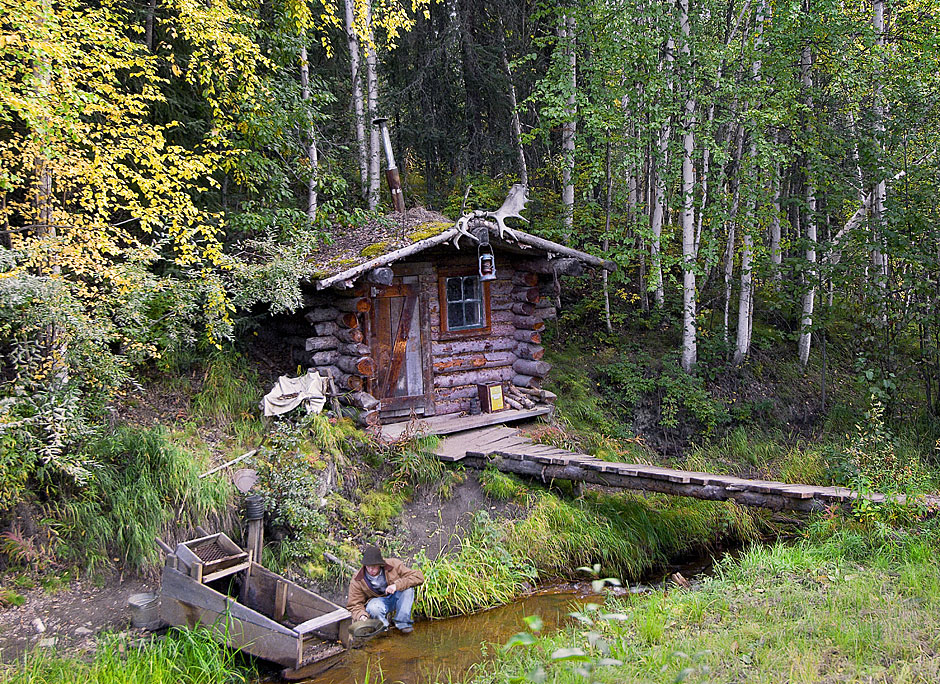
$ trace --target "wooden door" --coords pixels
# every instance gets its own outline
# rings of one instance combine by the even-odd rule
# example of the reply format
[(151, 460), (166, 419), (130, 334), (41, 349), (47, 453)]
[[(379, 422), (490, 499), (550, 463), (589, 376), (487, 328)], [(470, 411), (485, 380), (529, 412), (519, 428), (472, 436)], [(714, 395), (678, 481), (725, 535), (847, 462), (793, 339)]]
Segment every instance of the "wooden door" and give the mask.
[(376, 370), (373, 386), (373, 395), (380, 400), (383, 417), (409, 414), (413, 411), (420, 414), (426, 413), (426, 384), (422, 318), (426, 318), (419, 292), (418, 276), (404, 276), (395, 278), (391, 286), (375, 291), (371, 331), (372, 337), (371, 344)]

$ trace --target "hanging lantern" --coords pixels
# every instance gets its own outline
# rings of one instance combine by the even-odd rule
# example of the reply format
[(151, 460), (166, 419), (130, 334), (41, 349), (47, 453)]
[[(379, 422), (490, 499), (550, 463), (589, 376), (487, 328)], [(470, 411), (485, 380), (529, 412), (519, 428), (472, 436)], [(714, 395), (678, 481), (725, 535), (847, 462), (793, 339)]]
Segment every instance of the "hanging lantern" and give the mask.
[[(491, 281), (496, 279), (495, 262), (494, 254), (491, 245), (478, 245), (478, 269), (481, 282)], [(485, 246), (488, 251), (484, 251)]]
[(478, 242), (478, 271), (481, 282), (496, 280), (495, 259), (493, 249), (489, 241), (489, 229), (484, 225), (479, 230), (475, 236)]

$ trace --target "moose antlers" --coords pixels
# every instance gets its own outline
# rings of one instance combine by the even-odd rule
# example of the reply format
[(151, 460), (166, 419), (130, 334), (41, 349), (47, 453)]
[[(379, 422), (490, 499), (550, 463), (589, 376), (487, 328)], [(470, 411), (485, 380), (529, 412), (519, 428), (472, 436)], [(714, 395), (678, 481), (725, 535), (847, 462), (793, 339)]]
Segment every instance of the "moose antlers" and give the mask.
[(479, 240), (466, 229), (472, 219), (495, 219), (501, 240), (507, 233), (512, 239), (516, 239), (515, 233), (505, 224), (505, 218), (514, 217), (529, 222), (521, 216), (521, 212), (529, 200), (527, 187), (522, 184), (513, 184), (502, 206), (496, 212), (489, 212), (481, 210), (476, 210), (466, 213), (457, 220), (456, 225), (458, 233), (453, 240), (454, 246), (459, 250), (459, 240), (463, 235), (476, 241)]

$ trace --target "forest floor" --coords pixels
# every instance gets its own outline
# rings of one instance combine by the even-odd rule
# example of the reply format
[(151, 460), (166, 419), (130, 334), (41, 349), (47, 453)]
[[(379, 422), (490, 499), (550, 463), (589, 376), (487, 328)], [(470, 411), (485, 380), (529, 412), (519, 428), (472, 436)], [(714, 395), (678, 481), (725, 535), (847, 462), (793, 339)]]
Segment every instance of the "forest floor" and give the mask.
[[(722, 473), (777, 478), (792, 482), (830, 483), (842, 461), (843, 439), (858, 411), (831, 407), (823, 414), (818, 376), (774, 361), (773, 352), (758, 352), (747, 372), (691, 382), (672, 372), (663, 358), (559, 343), (551, 355), (555, 370), (550, 388), (559, 394), (559, 417), (553, 425), (534, 426), (534, 439), (613, 460), (647, 462)], [(541, 565), (541, 580), (605, 559), (646, 568), (668, 561), (662, 554), (689, 552), (686, 539), (694, 538), (699, 549), (734, 531), (736, 514), (699, 501), (690, 506), (674, 497), (654, 498), (610, 496), (596, 489), (584, 500), (565, 487), (552, 492), (509, 478), (486, 481), (482, 473), (445, 470), (448, 488), (423, 486), (397, 488), (390, 466), (365, 457), (347, 463), (345, 484), (334, 491), (345, 510), (330, 514), (329, 533), (347, 552), (344, 559), (354, 562), (362, 540), (377, 541), (388, 555), (456, 564), (466, 539), (479, 541), (478, 516), (482, 510), (504, 530), (524, 530), (530, 540), (503, 540), (517, 553), (521, 548)], [(5, 573), (2, 584), (18, 600), (0, 611), (0, 662), (8, 662), (34, 647), (89, 658), (102, 631), (136, 635), (129, 627), (128, 596), (157, 589), (159, 581), (154, 571), (138, 576), (115, 567), (76, 580), (74, 572), (53, 583), (29, 585), (29, 573)], [(115, 411), (115, 422), (164, 427), (172, 440), (200, 453), (207, 464), (218, 464), (258, 444), (265, 427), (252, 414), (260, 391), (277, 375), (264, 363), (250, 369), (195, 367), (172, 376), (158, 376), (139, 394)], [(737, 581), (720, 589), (712, 598), (727, 597), (721, 615), (694, 618), (723, 631), (769, 629), (761, 594), (792, 595), (795, 602), (831, 602), (829, 595), (810, 596), (832, 580), (777, 578), (771, 572), (760, 587)], [(667, 649), (661, 634), (685, 623), (688, 605), (671, 604), (663, 618), (656, 596), (622, 608), (636, 618), (632, 629), (660, 631), (650, 648)], [(342, 604), (349, 574), (315, 557), (316, 572), (285, 568), (290, 577)], [(759, 535), (774, 535), (780, 528), (769, 515), (757, 514), (742, 526)], [(932, 606), (933, 599), (907, 588), (911, 621), (922, 620), (921, 606)], [(381, 525), (365, 507), (367, 494), (375, 492), (391, 513)], [(751, 626), (732, 629), (720, 616), (749, 611), (755, 605)], [(726, 645), (745, 666), (763, 646), (743, 653), (743, 637)], [(245, 389), (225, 402), (207, 402), (230, 391), (218, 379), (225, 375)], [(830, 392), (852, 398), (845, 372), (830, 380)], [(841, 577), (867, 573), (863, 560), (837, 568)], [(634, 559), (609, 550), (612, 544), (624, 544), (628, 554), (649, 543)], [(502, 675), (521, 664), (508, 656), (495, 666)], [(898, 453), (915, 453), (923, 445), (901, 440)], [(657, 666), (678, 675), (668, 652)], [(514, 591), (525, 591), (526, 581), (515, 578)], [(731, 668), (742, 682), (752, 680), (745, 672)], [(708, 639), (688, 646), (708, 651)], [(39, 633), (32, 621), (41, 618), (46, 631)], [(637, 533), (642, 544), (623, 542)], [(577, 632), (567, 632), (561, 639), (579, 639)], [(642, 680), (644, 669), (627, 676)]]

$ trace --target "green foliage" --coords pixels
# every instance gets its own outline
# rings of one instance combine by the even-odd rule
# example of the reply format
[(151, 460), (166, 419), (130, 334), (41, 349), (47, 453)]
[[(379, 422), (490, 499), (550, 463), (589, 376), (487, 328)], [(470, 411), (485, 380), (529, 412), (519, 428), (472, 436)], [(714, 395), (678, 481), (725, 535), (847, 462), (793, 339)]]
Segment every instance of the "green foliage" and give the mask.
[(108, 635), (100, 637), (92, 658), (87, 660), (61, 656), (44, 649), (37, 649), (29, 653), (18, 664), (0, 668), (0, 682), (7, 684), (63, 684), (80, 681), (89, 684), (247, 684), (258, 674), (237, 651), (230, 651), (219, 645), (210, 628), (198, 627), (192, 630), (173, 630), (164, 638), (148, 638), (141, 644), (127, 634)]
[(680, 367), (674, 355), (665, 356), (662, 371), (650, 377), (650, 358), (641, 354), (636, 361), (621, 360), (602, 366), (600, 370), (605, 380), (604, 394), (633, 408), (646, 396), (654, 395), (658, 402), (659, 424), (666, 429), (678, 429), (682, 417), (687, 415), (694, 419), (703, 427), (706, 434), (710, 434), (731, 420), (727, 406), (722, 402), (713, 398), (705, 386), (703, 378), (685, 373)]
[(386, 531), (391, 529), (393, 520), (401, 514), (404, 502), (404, 496), (400, 493), (390, 493), (372, 489), (366, 493), (359, 492), (361, 500), (359, 510), (364, 519), (370, 523), (375, 530)]
[(210, 515), (219, 513), (230, 501), (230, 485), (220, 477), (198, 478), (208, 464), (196, 460), (193, 455), (171, 444), (162, 430), (158, 428), (121, 427), (88, 445), (86, 456), (96, 464), (85, 487), (53, 506), (54, 518), (51, 523), (60, 538), (57, 552), (60, 557), (80, 562), (91, 568), (103, 565), (113, 556), (131, 568), (151, 568), (158, 560), (153, 538), (161, 535), (165, 526), (204, 524)]
[(478, 477), (482, 488), (485, 494), (492, 499), (499, 501), (511, 501), (524, 499), (527, 491), (525, 487), (518, 479), (511, 475), (503, 473), (494, 468), (487, 468), (479, 472)]
[[(526, 618), (528, 629), (510, 640), (492, 662), (474, 673), (473, 684), (495, 684), (508, 681), (553, 681), (563, 684), (596, 680), (672, 684), (684, 681), (822, 681), (834, 667), (845, 681), (864, 681), (874, 676), (897, 681), (928, 682), (940, 674), (940, 659), (925, 655), (939, 626), (936, 607), (940, 600), (940, 571), (933, 560), (940, 545), (940, 527), (934, 519), (909, 527), (870, 526), (850, 519), (813, 517), (801, 541), (750, 545), (738, 558), (725, 557), (713, 577), (702, 578), (693, 591), (671, 589), (619, 598), (608, 596), (602, 605), (575, 612), (576, 621), (558, 633), (542, 634), (537, 619)], [(580, 663), (594, 665), (593, 672), (577, 670)]]
[(222, 424), (251, 420), (258, 412), (258, 398), (260, 394), (260, 383), (255, 373), (248, 365), (245, 358), (230, 350), (213, 352), (206, 360), (200, 390), (193, 399), (192, 416), (198, 420)]
[(916, 451), (902, 448), (884, 421), (884, 408), (880, 400), (873, 395), (870, 408), (865, 414), (865, 420), (858, 425), (846, 449), (846, 456), (857, 470), (860, 486), (865, 489), (872, 488), (878, 491), (891, 491), (923, 490), (928, 484), (926, 472)]
[(605, 573), (623, 577), (639, 577), (654, 567), (719, 535), (742, 540), (755, 538), (756, 529), (751, 515), (732, 502), (717, 503), (668, 497), (637, 497), (629, 495), (611, 495), (589, 492), (579, 501), (566, 501), (549, 493), (536, 494), (527, 518), (515, 523), (506, 537), (507, 545), (513, 553), (529, 559), (541, 570), (563, 575), (578, 567), (599, 563)]
[(482, 510), (475, 515), (472, 527), (462, 540), (459, 551), (444, 553), (430, 561), (422, 550), (414, 561), (425, 576), (425, 582), (417, 592), (414, 610), (419, 614), (432, 618), (469, 613), (507, 603), (520, 593), (524, 586), (536, 578), (536, 569), (525, 557), (511, 552), (504, 544), (500, 527)]
[(18, 607), (24, 605), (26, 601), (25, 597), (13, 589), (2, 587), (0, 587), (0, 607)]
[(435, 435), (414, 437), (397, 443), (391, 446), (388, 461), (392, 468), (392, 479), (396, 486), (405, 485), (411, 486), (426, 485), (437, 485), (442, 481), (445, 471), (442, 463), (434, 453), (440, 441)]

